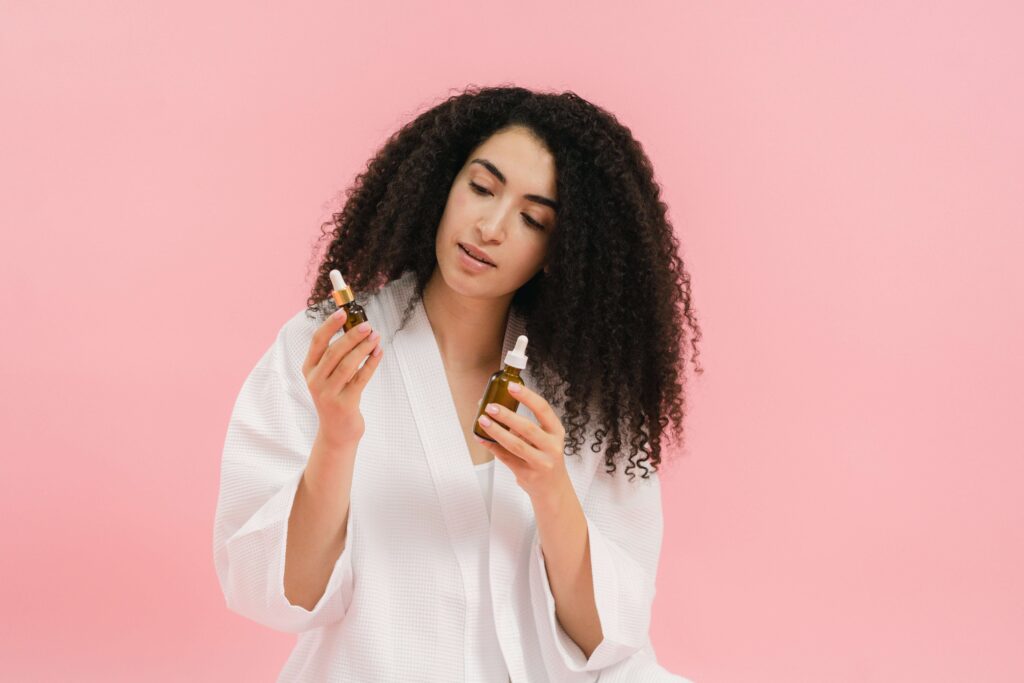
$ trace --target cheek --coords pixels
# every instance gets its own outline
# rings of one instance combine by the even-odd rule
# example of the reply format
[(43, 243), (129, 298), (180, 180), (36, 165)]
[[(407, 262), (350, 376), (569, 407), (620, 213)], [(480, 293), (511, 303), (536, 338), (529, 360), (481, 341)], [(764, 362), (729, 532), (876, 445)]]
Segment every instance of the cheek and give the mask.
[(534, 237), (529, 237), (524, 235), (518, 242), (515, 251), (520, 256), (517, 260), (523, 275), (526, 275), (540, 268), (545, 258), (547, 245), (545, 239)]
[(453, 192), (449, 197), (442, 215), (437, 235), (437, 239), (439, 243), (447, 239), (452, 227), (459, 225), (464, 222), (464, 213), (466, 209), (466, 199)]
[(450, 195), (447, 204), (447, 209), (452, 212), (459, 213), (464, 212), (468, 204), (468, 200), (464, 193), (460, 192), (456, 189), (453, 189)]

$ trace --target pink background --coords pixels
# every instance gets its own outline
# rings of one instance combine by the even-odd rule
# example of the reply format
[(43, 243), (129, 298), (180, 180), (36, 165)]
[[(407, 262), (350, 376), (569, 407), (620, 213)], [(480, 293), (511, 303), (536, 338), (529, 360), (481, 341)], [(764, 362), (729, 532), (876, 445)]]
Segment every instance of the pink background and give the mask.
[(542, 89), (570, 89), (616, 113), (640, 139), (654, 164), (684, 248), (701, 320), (703, 377), (691, 384), (688, 448), (665, 475), (666, 530), (652, 632), (662, 665), (697, 682), (1024, 681), (1024, 520), (1020, 389), (1024, 340), (1024, 242), (1021, 13), (1018, 3), (860, 2), (576, 3), (319, 4), (5, 3), (0, 8), (2, 406), (0, 679), (15, 681), (273, 681), (294, 640), (227, 612), (214, 573), (210, 540), (227, 415), (243, 380), (284, 321), (304, 306), (317, 227), (373, 151), (402, 123), (459, 87), (509, 82)]

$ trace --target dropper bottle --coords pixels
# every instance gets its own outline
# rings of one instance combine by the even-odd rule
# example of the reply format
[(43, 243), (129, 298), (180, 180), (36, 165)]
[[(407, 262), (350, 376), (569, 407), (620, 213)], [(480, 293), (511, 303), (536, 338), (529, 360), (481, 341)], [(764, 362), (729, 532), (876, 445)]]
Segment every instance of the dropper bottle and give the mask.
[(332, 297), (337, 306), (346, 310), (346, 319), (342, 326), (346, 332), (353, 327), (368, 320), (364, 310), (356, 301), (354, 291), (345, 282), (339, 270), (333, 268), (330, 272), (330, 278), (333, 286)]
[(525, 367), (528, 358), (525, 354), (528, 341), (527, 335), (519, 335), (515, 347), (507, 353), (504, 362), (504, 367), (491, 375), (487, 385), (475, 419), (473, 432), (476, 436), (496, 444), (496, 440), (490, 437), (479, 423), (480, 416), (484, 414), (486, 406), (491, 403), (497, 403), (507, 408), (513, 412), (517, 411), (520, 402), (507, 391), (510, 383), (523, 384), (520, 372)]

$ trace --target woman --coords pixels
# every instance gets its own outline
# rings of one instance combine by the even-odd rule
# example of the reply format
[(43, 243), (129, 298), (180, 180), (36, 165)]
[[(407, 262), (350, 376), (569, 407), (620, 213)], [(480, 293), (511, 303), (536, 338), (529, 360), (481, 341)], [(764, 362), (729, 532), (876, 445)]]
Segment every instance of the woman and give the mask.
[[(543, 94), (516, 87), (470, 88), (425, 112), (391, 137), (358, 178), (333, 226), (307, 306), (288, 320), (242, 386), (227, 430), (214, 535), (215, 565), (229, 609), (271, 628), (300, 634), (279, 681), (613, 681), (682, 680), (658, 667), (648, 633), (662, 532), (659, 468), (668, 424), (681, 436), (684, 411), (682, 341), (688, 326), (696, 363), (697, 327), (686, 273), (648, 160), (628, 130), (610, 114), (571, 93)], [(530, 340), (517, 413), (502, 407), (482, 427), (493, 442), (473, 435), (483, 389), (522, 333)], [(344, 310), (332, 314), (330, 270), (340, 269), (366, 311), (371, 329), (343, 331)]]

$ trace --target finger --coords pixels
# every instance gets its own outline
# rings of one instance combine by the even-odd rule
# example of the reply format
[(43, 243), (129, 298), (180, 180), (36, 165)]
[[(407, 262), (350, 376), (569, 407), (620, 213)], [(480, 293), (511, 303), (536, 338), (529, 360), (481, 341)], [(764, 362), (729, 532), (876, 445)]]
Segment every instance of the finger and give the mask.
[(352, 389), (359, 394), (366, 385), (380, 363), (383, 357), (383, 348), (379, 342), (366, 361), (356, 372), (351, 379), (346, 385), (346, 390)]
[[(550, 434), (562, 434), (563, 427), (560, 420), (548, 402), (539, 394), (522, 384), (509, 382), (510, 396), (527, 406), (537, 418), (541, 429)], [(511, 390), (516, 387), (516, 391)]]
[(524, 461), (528, 462), (532, 460), (532, 456), (530, 453), (531, 448), (518, 437), (514, 435), (505, 428), (492, 420), (489, 420), (490, 424), (485, 424), (479, 420), (481, 426), (490, 437), (496, 440), (498, 444), (512, 455)]
[(351, 379), (357, 370), (360, 364), (374, 349), (378, 345), (380, 338), (379, 332), (375, 331), (369, 334), (353, 348), (348, 351), (334, 369), (326, 378), (326, 385), (329, 391), (340, 392)]
[[(348, 330), (339, 338), (331, 342), (327, 350), (313, 369), (310, 380), (325, 382), (336, 369), (341, 361), (362, 341), (372, 334), (372, 329), (367, 322)], [(366, 329), (361, 327), (367, 325)]]
[(313, 334), (308, 352), (302, 367), (303, 374), (308, 378), (310, 373), (317, 365), (328, 347), (331, 338), (341, 329), (348, 315), (344, 308), (339, 308), (324, 321)]
[[(492, 403), (485, 406), (485, 412), (492, 419), (504, 424), (508, 429), (534, 446), (538, 446), (551, 436), (543, 431), (540, 426), (524, 416), (514, 412), (505, 406), (496, 403)], [(497, 407), (497, 412), (493, 413), (488, 410), (492, 406)]]

